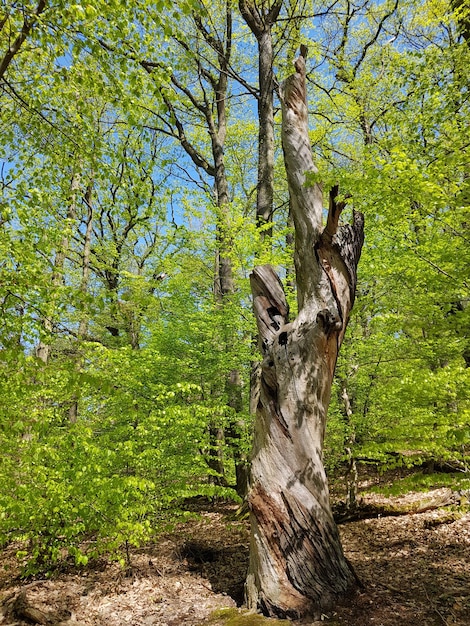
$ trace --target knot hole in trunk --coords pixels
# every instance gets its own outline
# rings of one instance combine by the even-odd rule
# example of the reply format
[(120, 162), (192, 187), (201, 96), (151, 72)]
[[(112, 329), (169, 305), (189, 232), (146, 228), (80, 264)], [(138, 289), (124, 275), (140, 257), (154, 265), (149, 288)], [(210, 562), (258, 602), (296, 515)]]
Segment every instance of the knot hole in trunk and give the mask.
[[(270, 306), (266, 311), (271, 320), (272, 320), (271, 325), (276, 331), (279, 330), (280, 326), (280, 321), (282, 322), (282, 315), (278, 308), (274, 306)], [(275, 318), (279, 316), (279, 321)]]
[(317, 323), (321, 326), (325, 334), (328, 335), (335, 331), (340, 331), (342, 328), (342, 321), (338, 315), (333, 313), (328, 309), (323, 309), (318, 312), (316, 319)]

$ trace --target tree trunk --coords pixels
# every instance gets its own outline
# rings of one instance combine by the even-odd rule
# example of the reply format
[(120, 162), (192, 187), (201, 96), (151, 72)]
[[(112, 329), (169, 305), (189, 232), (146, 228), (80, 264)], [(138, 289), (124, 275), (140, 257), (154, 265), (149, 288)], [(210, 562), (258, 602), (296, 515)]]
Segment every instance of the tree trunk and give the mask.
[[(93, 181), (89, 181), (84, 198), (87, 213), (82, 265), (82, 277), (80, 287), (81, 294), (86, 295), (89, 286), (90, 274), (91, 242), (93, 227), (93, 201), (92, 197), (93, 189)], [(83, 341), (87, 335), (88, 329), (89, 313), (84, 309), (80, 314), (80, 319), (77, 337), (78, 342)], [(68, 413), (70, 423), (76, 423), (78, 418), (78, 406), (79, 394), (75, 392)], [(78, 354), (75, 366), (78, 370), (82, 365), (82, 358)], [(80, 351), (80, 344), (77, 349)]]
[[(37, 357), (46, 364), (48, 363), (50, 354), (51, 346), (49, 342), (54, 327), (53, 320), (56, 296), (56, 289), (60, 288), (64, 281), (63, 275), (64, 265), (69, 246), (69, 235), (66, 231), (61, 240), (60, 246), (56, 253), (51, 280), (53, 287), (52, 298), (53, 302), (51, 308), (52, 312), (49, 317), (43, 318), (43, 325), (45, 333), (48, 338), (48, 343), (40, 341), (35, 351)], [(76, 206), (77, 196), (80, 186), (80, 175), (74, 172), (71, 182), (71, 194), (67, 212), (67, 220), (74, 221), (76, 218)]]
[(345, 512), (349, 513), (353, 511), (357, 508), (358, 471), (354, 451), (354, 446), (356, 441), (355, 436), (354, 426), (351, 419), (353, 414), (350, 397), (348, 391), (347, 382), (344, 378), (340, 384), (340, 411), (342, 415), (344, 423), (347, 433), (345, 443), (344, 451), (347, 461), (347, 467), (345, 477), (346, 487), (345, 508)]
[[(259, 87), (260, 91), (258, 103), (259, 134), (258, 141), (258, 177), (256, 214), (258, 227), (264, 227), (272, 221), (273, 215), (274, 181), (274, 138), (273, 63), (274, 57), (271, 31), (269, 27), (261, 35), (258, 41), (259, 59)], [(270, 241), (272, 234), (272, 227), (261, 230), (261, 239)]]
[(261, 392), (257, 408), (249, 499), (252, 526), (249, 570), (246, 587), (248, 605), (272, 616), (287, 617), (318, 616), (354, 588), (356, 579), (344, 556), (330, 506), (327, 481), (322, 461), (322, 453), (327, 413), (336, 361), (354, 300), (357, 266), (363, 242), (363, 216), (356, 213), (352, 225), (338, 226), (343, 204), (336, 201), (337, 189), (332, 189), (326, 227), (322, 225), (323, 195), (320, 185), (305, 186), (305, 172), (316, 172), (309, 143), (305, 78), (305, 51), (302, 47), (301, 55), (295, 62), (296, 73), (287, 79), (282, 87), (281, 98), (283, 114), (282, 137), (295, 231), (295, 262), (299, 312), (296, 319), (289, 324), (289, 312), (282, 284), (272, 268), (267, 265), (256, 268), (250, 277), (262, 355)]
[(268, 4), (244, 0), (239, 0), (239, 9), (242, 16), (248, 26), (257, 39), (258, 49), (258, 77), (259, 81), (258, 112), (259, 127), (258, 136), (258, 169), (256, 211), (257, 226), (263, 229), (260, 231), (262, 241), (266, 241), (269, 245), (272, 237), (272, 226), (266, 227), (272, 220), (273, 214), (274, 182), (274, 77), (273, 69), (274, 55), (272, 29), (278, 18), (283, 4), (283, 0), (276, 0)]
[[(212, 111), (208, 108), (206, 118), (210, 136), (214, 166), (214, 172), (217, 212), (216, 236), (217, 246), (216, 252), (214, 293), (217, 303), (222, 307), (229, 303), (235, 292), (235, 285), (233, 275), (233, 238), (231, 233), (229, 185), (226, 175), (224, 149), (227, 130), (227, 119), (226, 115), (228, 80), (228, 67), (230, 60), (232, 32), (232, 11), (229, 3), (226, 3), (226, 31), (225, 49), (219, 44), (219, 56), (220, 70), (215, 89), (215, 100), (217, 116), (214, 120)], [(220, 446), (229, 443), (232, 449), (235, 467), (237, 493), (242, 497), (246, 495), (247, 481), (247, 468), (246, 459), (241, 447), (241, 432), (244, 426), (240, 417), (243, 409), (242, 396), (242, 383), (239, 371), (233, 368), (226, 376), (225, 387), (229, 407), (234, 410), (235, 416), (231, 415), (229, 423), (222, 432)], [(222, 448), (218, 453), (217, 463), (220, 463), (220, 471), (223, 476), (224, 468)], [(228, 341), (227, 350), (231, 349), (234, 338), (230, 336)], [(226, 484), (224, 477), (221, 484)]]

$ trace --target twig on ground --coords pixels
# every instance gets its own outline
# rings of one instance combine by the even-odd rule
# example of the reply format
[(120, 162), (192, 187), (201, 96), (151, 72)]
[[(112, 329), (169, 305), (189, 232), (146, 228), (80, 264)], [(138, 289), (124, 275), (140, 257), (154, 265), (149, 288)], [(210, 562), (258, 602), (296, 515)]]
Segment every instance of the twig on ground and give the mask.
[(433, 610), (439, 617), (442, 621), (444, 625), (445, 626), (449, 626), (447, 619), (446, 619), (435, 605), (435, 604), (430, 598), (426, 588), (424, 586), (423, 588), (426, 596)]

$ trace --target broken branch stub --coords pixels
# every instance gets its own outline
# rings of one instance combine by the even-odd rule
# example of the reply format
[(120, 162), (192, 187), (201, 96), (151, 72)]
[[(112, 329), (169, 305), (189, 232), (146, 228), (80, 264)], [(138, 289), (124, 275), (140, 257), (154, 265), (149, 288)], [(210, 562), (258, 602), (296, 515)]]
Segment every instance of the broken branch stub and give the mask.
[(258, 328), (260, 348), (264, 355), (268, 345), (272, 342), (280, 328), (288, 321), (289, 309), (282, 284), (278, 276), (270, 265), (264, 265), (255, 268), (250, 276), (250, 281), (253, 298), (253, 305)]

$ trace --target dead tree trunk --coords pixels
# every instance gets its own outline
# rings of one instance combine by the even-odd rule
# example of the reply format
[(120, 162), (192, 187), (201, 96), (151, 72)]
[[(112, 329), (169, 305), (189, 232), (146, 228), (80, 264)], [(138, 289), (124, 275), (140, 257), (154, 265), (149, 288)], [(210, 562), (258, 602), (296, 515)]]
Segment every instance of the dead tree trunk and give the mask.
[(295, 62), (296, 72), (285, 81), (281, 91), (283, 115), (282, 137), (295, 231), (295, 261), (299, 314), (290, 324), (288, 308), (282, 284), (270, 265), (257, 267), (250, 276), (262, 355), (261, 392), (257, 408), (249, 500), (252, 528), (249, 570), (246, 587), (248, 605), (272, 616), (285, 617), (315, 616), (331, 607), (355, 586), (356, 578), (344, 556), (330, 506), (327, 481), (322, 461), (322, 453), (327, 411), (336, 361), (354, 300), (357, 267), (363, 242), (363, 216), (355, 213), (352, 225), (339, 226), (339, 217), (344, 204), (336, 201), (337, 189), (332, 190), (326, 227), (322, 224), (323, 196), (320, 185), (305, 187), (305, 172), (316, 172), (309, 141), (305, 81), (305, 49), (301, 49), (301, 55)]

